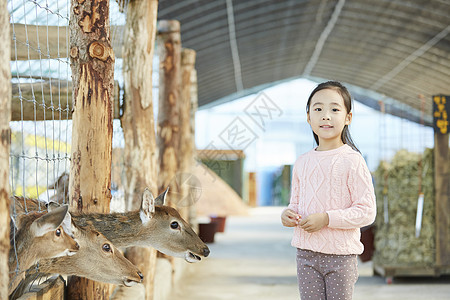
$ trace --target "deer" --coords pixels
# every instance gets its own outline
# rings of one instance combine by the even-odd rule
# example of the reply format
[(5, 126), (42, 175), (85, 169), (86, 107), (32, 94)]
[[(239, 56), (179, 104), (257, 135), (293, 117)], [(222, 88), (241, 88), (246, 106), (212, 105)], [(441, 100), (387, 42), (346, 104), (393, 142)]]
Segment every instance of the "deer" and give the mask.
[(48, 187), (49, 190), (54, 190), (55, 192), (51, 197), (50, 195), (49, 201), (56, 202), (61, 204), (66, 203), (68, 203), (69, 195), (69, 175), (67, 172), (63, 172), (57, 179), (54, 183), (49, 186)]
[[(152, 247), (161, 252), (170, 256), (184, 258), (186, 262), (193, 263), (201, 261), (202, 257), (206, 257), (210, 254), (210, 250), (194, 231), (187, 222), (183, 219), (175, 208), (164, 205), (168, 189), (155, 198), (147, 187), (143, 193), (139, 210), (122, 213), (113, 213), (109, 214), (95, 213), (81, 213), (71, 212), (72, 221), (77, 227), (91, 226), (96, 230), (101, 233), (117, 247), (123, 249), (131, 246)], [(28, 210), (38, 209), (39, 205), (38, 201), (33, 199), (24, 199)], [(18, 203), (15, 208), (20, 212), (20, 207), (25, 205)]]
[[(21, 282), (19, 288), (14, 293), (14, 299), (20, 297), (25, 291), (28, 285), (40, 277), (58, 274), (65, 276), (75, 275), (97, 281), (127, 286), (128, 287), (142, 282), (144, 277), (138, 268), (132, 263), (102, 234), (89, 225), (78, 226), (71, 222), (71, 231), (80, 246), (78, 251), (75, 255), (69, 256), (44, 259), (40, 260), (38, 264), (28, 270), (25, 280)], [(30, 200), (30, 205), (34, 202)]]
[(68, 214), (68, 206), (64, 205), (56, 208), (48, 213), (36, 212), (25, 215), (21, 217), (21, 225), (15, 233), (16, 228), (10, 223), (11, 231), (13, 232), (9, 254), (9, 275), (10, 283), (8, 289), (10, 294), (16, 288), (19, 283), (25, 276), (25, 271), (38, 262), (44, 259), (56, 257), (61, 257), (74, 255), (79, 249), (78, 243), (68, 234), (63, 230), (62, 223)]

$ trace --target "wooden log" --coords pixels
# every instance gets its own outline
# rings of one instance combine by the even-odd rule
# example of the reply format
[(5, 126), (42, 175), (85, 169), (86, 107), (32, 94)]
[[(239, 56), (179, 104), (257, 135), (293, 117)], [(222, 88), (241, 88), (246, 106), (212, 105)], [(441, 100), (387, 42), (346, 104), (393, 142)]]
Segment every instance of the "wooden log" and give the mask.
[(177, 152), (179, 148), (179, 132), (181, 77), (181, 48), (180, 23), (175, 20), (161, 20), (158, 24), (158, 54), (160, 59), (159, 76), (159, 105), (157, 139), (157, 143), (159, 150), (159, 167), (158, 182), (159, 192), (163, 191), (170, 185), (168, 201), (167, 205), (172, 205), (172, 198), (178, 198), (177, 186), (174, 184), (176, 174), (178, 169)]
[(179, 137), (179, 148), (177, 151), (178, 167), (180, 176), (178, 178), (180, 198), (178, 202), (178, 208), (181, 216), (187, 220), (193, 219), (190, 216), (190, 209), (193, 205), (195, 200), (190, 197), (190, 193), (191, 186), (189, 183), (190, 173), (192, 173), (192, 168), (194, 164), (194, 151), (195, 145), (192, 136), (195, 133), (192, 127), (191, 118), (196, 113), (192, 111), (192, 106), (191, 99), (192, 95), (191, 86), (192, 74), (195, 70), (195, 64), (196, 52), (191, 49), (182, 49), (181, 56), (181, 85), (179, 123), (180, 132)]
[(189, 172), (193, 162), (195, 145), (192, 136), (194, 129), (192, 127), (191, 118), (196, 115), (192, 107), (192, 89), (191, 85), (192, 81), (192, 74), (194, 71), (196, 54), (194, 50), (190, 49), (182, 49), (181, 56), (181, 86), (180, 109), (180, 140), (179, 144), (180, 148), (180, 154), (178, 157), (179, 168), (181, 172)]
[[(70, 51), (73, 87), (73, 113), (72, 148), (69, 191), (69, 198), (71, 210), (79, 213), (94, 212), (108, 213), (111, 197), (111, 168), (113, 121), (112, 102), (113, 89), (114, 55), (110, 42), (109, 13), (109, 0), (85, 1), (71, 0), (70, 35)], [(109, 285), (81, 278), (71, 277), (68, 284), (68, 296), (72, 299), (109, 299), (110, 289)]]
[[(198, 89), (197, 72), (194, 67), (191, 72), (190, 87), (190, 97), (191, 107), (190, 126), (191, 132), (190, 136), (192, 145), (193, 153), (192, 152), (193, 168), (197, 165), (196, 159), (196, 155), (197, 151), (196, 152), (195, 135), (195, 127), (196, 113), (198, 109)], [(189, 222), (196, 232), (198, 232), (198, 226), (197, 213), (196, 204), (189, 206)], [(195, 203), (200, 199), (194, 198)], [(196, 191), (196, 197), (198, 197), (198, 191)], [(196, 187), (201, 189), (201, 186)]]
[(190, 83), (191, 89), (191, 119), (190, 117), (191, 124), (190, 129), (191, 127), (191, 136), (193, 148), (193, 154), (194, 160), (196, 157), (196, 153), (197, 153), (195, 145), (195, 127), (196, 113), (198, 109), (198, 88), (197, 73), (196, 69), (193, 69), (191, 73), (191, 85)]
[(8, 299), (8, 289), (9, 277), (8, 260), (10, 244), (9, 227), (9, 207), (10, 203), (9, 198), (9, 168), (11, 137), (11, 131), (9, 125), (11, 110), (10, 104), (11, 102), (11, 75), (9, 59), (10, 55), (10, 41), (8, 37), (9, 33), (9, 16), (5, 1), (0, 1), (0, 38), (4, 43), (0, 49), (0, 299)]
[[(19, 84), (15, 83), (12, 84), (11, 117), (11, 121), (32, 121), (55, 120), (61, 120), (72, 119), (72, 91), (73, 87), (71, 81), (54, 79), (43, 82)], [(119, 119), (120, 109), (120, 87), (118, 81), (114, 81), (114, 119)]]
[[(13, 23), (10, 27), (11, 52), (10, 57), (10, 61), (21, 60), (31, 60), (44, 59), (49, 57), (54, 58), (65, 58), (68, 56), (67, 45), (67, 34), (68, 30), (67, 26), (54, 26), (38, 25), (26, 26), (25, 24)], [(122, 45), (121, 40), (114, 40), (112, 46), (116, 57), (122, 57)], [(111, 32), (123, 32), (123, 26), (111, 26)], [(27, 45), (27, 35), (30, 52)], [(40, 52), (39, 54), (38, 46), (39, 46)]]
[(435, 189), (436, 233), (436, 268), (447, 269), (450, 267), (450, 185), (450, 153), (448, 145), (449, 145), (449, 133), (445, 134), (435, 133), (434, 161), (435, 171)]
[(71, 82), (59, 80), (52, 80), (43, 82), (22, 84), (12, 83), (11, 118), (12, 121), (45, 120), (62, 120), (67, 119), (71, 116), (72, 98), (72, 86)]
[(24, 294), (18, 299), (23, 300), (63, 300), (64, 298), (65, 280), (60, 276), (52, 277), (47, 280), (43, 283), (33, 288), (33, 291)]
[[(153, 110), (152, 83), (152, 66), (156, 33), (156, 25), (158, 4), (158, 0), (140, 0), (128, 2), (124, 39), (123, 56), (123, 70), (125, 97), (124, 111), (121, 121), (124, 134), (125, 146), (124, 159), (125, 163), (125, 176), (126, 182), (124, 186), (127, 206), (129, 210), (139, 209), (144, 189), (148, 186), (152, 192), (156, 196), (158, 192), (157, 181), (157, 152)], [(154, 297), (154, 281), (156, 261), (156, 250), (147, 248), (133, 247), (127, 250), (126, 257), (140, 269), (144, 276), (145, 298), (149, 300)]]
[[(43, 59), (50, 57), (54, 58), (58, 57), (58, 48), (59, 50), (59, 57), (67, 57), (67, 27), (65, 26), (57, 27), (59, 26), (32, 26), (24, 24), (15, 23), (10, 26), (11, 46), (11, 60), (14, 61), (16, 60)], [(27, 43), (27, 36), (28, 38), (28, 46)]]
[(254, 172), (249, 172), (248, 175), (248, 181), (249, 179), (248, 186), (248, 203), (250, 207), (257, 207), (257, 186), (256, 173)]

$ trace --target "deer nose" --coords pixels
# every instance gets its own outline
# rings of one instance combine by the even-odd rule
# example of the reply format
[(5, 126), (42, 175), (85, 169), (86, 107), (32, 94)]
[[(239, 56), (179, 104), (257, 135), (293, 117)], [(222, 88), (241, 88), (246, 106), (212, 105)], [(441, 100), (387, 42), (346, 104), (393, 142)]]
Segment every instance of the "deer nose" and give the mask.
[(204, 257), (207, 257), (210, 253), (210, 251), (208, 247), (207, 247), (203, 249), (203, 253)]
[(140, 272), (138, 272), (138, 276), (140, 277), (141, 281), (141, 283), (144, 277), (142, 273)]

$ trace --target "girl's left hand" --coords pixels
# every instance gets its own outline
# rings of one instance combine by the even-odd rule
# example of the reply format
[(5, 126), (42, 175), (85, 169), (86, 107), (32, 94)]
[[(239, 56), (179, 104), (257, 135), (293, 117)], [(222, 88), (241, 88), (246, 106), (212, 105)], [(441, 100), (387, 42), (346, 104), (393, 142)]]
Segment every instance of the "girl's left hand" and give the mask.
[(309, 233), (312, 233), (320, 230), (326, 226), (327, 226), (329, 222), (329, 218), (327, 213), (315, 213), (317, 214), (312, 214), (307, 217), (303, 219), (298, 223), (301, 228)]

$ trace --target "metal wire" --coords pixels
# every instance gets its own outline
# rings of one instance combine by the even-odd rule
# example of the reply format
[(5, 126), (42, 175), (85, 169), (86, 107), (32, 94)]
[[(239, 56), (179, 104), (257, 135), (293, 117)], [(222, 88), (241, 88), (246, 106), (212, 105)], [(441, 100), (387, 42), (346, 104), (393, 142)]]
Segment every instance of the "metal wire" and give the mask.
[[(42, 196), (48, 199), (53, 195), (48, 193), (48, 187), (51, 183), (55, 182), (59, 175), (68, 170), (70, 163), (70, 149), (71, 121), (69, 121), (69, 113), (68, 88), (63, 96), (61, 92), (61, 81), (65, 79), (68, 87), (70, 73), (69, 69), (68, 38), (66, 40), (66, 53), (60, 53), (60, 28), (64, 25), (68, 37), (69, 12), (70, 2), (66, 0), (48, 0), (44, 1), (24, 0), (20, 3), (16, 0), (8, 0), (8, 7), (12, 32), (12, 79), (17, 89), (17, 93), (12, 96), (12, 104), (19, 103), (16, 107), (20, 108), (20, 118), (10, 122), (12, 136), (10, 158), (10, 189), (12, 195), (35, 198)], [(15, 253), (16, 267), (9, 271), (17, 277), (25, 271), (19, 267), (16, 243), (16, 220), (19, 216), (15, 203), (11, 203), (11, 245)], [(54, 54), (51, 50), (50, 33), (52, 25), (57, 27), (57, 49)], [(31, 108), (32, 121), (28, 121), (24, 114), (26, 108)], [(17, 27), (23, 28), (23, 34), (17, 35)], [(25, 52), (26, 60), (18, 55), (19, 51)], [(25, 215), (30, 211), (24, 202)], [(38, 210), (45, 210), (45, 205), (39, 205)], [(30, 90), (28, 94), (24, 94), (24, 90)], [(66, 100), (66, 105), (61, 104), (64, 102), (64, 95)], [(18, 202), (18, 198), (11, 198)]]
[[(11, 62), (12, 82), (14, 89), (12, 97), (13, 106), (21, 110), (16, 112), (18, 116), (10, 124), (12, 135), (10, 158), (10, 185), (11, 195), (35, 198), (45, 201), (52, 200), (67, 202), (68, 184), (60, 180), (63, 175), (67, 181), (70, 167), (70, 158), (72, 129), (70, 96), (69, 91), (71, 76), (69, 53), (69, 26), (70, 0), (9, 0), (7, 5), (10, 16), (10, 25), (12, 33), (12, 47)], [(116, 44), (122, 44), (126, 12), (129, 0), (124, 0), (123, 5), (124, 12), (119, 12), (118, 4), (114, 2), (110, 3), (113, 8), (111, 22), (113, 26), (112, 37)], [(29, 214), (30, 208), (21, 202), (24, 212), (19, 211), (15, 206), (21, 197), (14, 197), (11, 204), (11, 246), (14, 251), (15, 258), (18, 263), (16, 242), (17, 224), (16, 220), (21, 213)], [(123, 134), (119, 123), (115, 120), (113, 142), (123, 149)], [(121, 57), (116, 57), (116, 80), (121, 81)], [(15, 277), (25, 272), (17, 262), (14, 269), (10, 271)], [(41, 276), (36, 268), (36, 272), (31, 274), (32, 281)], [(39, 204), (38, 211), (45, 210), (47, 206)], [(123, 169), (123, 161), (114, 167)]]

